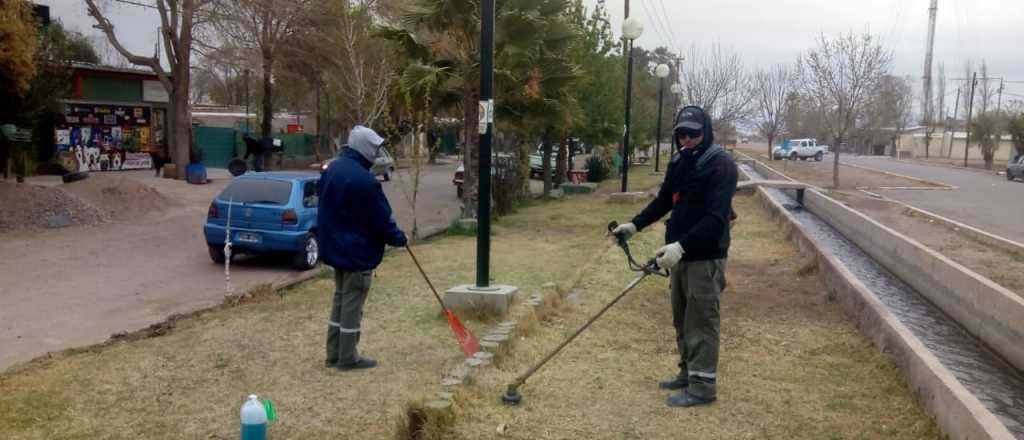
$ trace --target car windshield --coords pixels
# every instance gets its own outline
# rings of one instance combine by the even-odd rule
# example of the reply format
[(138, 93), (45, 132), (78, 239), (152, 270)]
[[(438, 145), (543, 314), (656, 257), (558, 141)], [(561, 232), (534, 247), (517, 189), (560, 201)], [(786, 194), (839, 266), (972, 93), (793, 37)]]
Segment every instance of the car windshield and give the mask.
[(247, 178), (249, 179), (236, 179), (226, 188), (222, 192), (219, 197), (221, 200), (245, 203), (257, 203), (283, 205), (288, 203), (290, 197), (292, 186), (291, 182), (275, 180), (255, 179)]

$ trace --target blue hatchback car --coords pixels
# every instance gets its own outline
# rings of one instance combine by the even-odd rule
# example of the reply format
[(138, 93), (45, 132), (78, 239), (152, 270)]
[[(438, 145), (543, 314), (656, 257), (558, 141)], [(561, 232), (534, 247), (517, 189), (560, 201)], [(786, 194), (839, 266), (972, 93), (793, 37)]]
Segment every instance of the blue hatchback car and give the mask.
[(317, 239), (318, 175), (286, 172), (259, 172), (244, 174), (236, 178), (215, 197), (210, 206), (204, 229), (204, 233), (211, 259), (216, 263), (223, 264), (226, 258), (224, 250), (229, 213), (232, 253), (285, 254), (292, 256), (293, 266), (304, 271), (312, 268), (319, 262), (319, 244)]

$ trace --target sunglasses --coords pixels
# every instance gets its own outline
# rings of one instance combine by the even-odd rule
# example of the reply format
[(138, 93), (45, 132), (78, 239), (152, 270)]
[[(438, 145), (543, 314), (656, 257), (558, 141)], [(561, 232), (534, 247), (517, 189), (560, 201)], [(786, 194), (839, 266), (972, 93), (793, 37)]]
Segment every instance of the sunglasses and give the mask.
[(695, 139), (703, 135), (703, 130), (698, 130), (685, 128), (681, 128), (676, 130), (676, 134), (677, 138), (682, 139)]

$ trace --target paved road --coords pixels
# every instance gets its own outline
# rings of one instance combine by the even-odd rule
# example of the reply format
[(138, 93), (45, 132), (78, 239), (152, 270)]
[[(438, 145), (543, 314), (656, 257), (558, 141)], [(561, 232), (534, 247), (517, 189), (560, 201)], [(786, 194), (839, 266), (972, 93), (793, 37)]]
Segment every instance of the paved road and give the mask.
[(998, 235), (1024, 243), (1024, 183), (1007, 181), (1004, 176), (943, 167), (897, 161), (889, 158), (864, 156), (860, 157), (842, 156), (841, 160), (845, 162), (900, 174), (940, 182), (960, 188), (953, 191), (925, 191), (919, 190), (885, 191), (884, 195)]
[[(93, 227), (74, 227), (37, 233), (0, 235), (0, 345), (0, 371), (48, 352), (103, 342), (113, 333), (144, 328), (177, 313), (184, 313), (217, 304), (223, 299), (224, 285), (223, 267), (210, 263), (201, 229), (210, 199), (228, 182), (227, 176), (211, 169), (212, 184), (199, 186), (152, 177), (149, 172), (123, 172), (126, 176), (156, 188), (184, 205), (182, 209), (130, 221), (103, 224)], [(424, 167), (417, 209), (421, 230), (445, 225), (459, 213), (459, 204), (451, 180), (456, 164)], [(232, 265), (232, 281), (236, 291), (244, 291), (259, 284), (280, 281), (300, 275), (272, 258), (242, 258)], [(400, 225), (407, 230), (412, 226), (412, 211), (402, 194), (400, 184), (411, 180), (403, 169), (394, 180), (383, 185)]]

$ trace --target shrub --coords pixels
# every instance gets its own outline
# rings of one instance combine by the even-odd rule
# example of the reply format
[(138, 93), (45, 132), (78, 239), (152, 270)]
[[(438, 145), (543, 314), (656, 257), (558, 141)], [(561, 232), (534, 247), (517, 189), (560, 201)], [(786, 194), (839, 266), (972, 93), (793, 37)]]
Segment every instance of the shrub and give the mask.
[(587, 159), (586, 165), (587, 173), (587, 178), (589, 182), (600, 182), (606, 180), (610, 174), (610, 168), (606, 162), (599, 157), (596, 156), (592, 156)]

